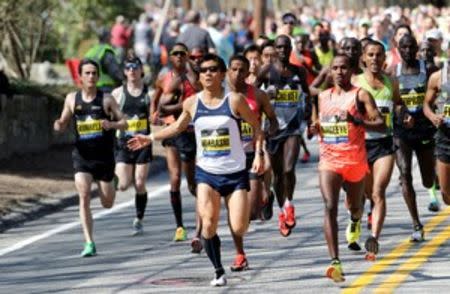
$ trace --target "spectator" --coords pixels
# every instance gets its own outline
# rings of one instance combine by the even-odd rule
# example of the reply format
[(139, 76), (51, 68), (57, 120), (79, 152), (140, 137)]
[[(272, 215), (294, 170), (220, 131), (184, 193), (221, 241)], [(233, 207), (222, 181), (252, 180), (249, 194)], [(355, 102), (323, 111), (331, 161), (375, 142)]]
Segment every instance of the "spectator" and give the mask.
[(125, 55), (126, 50), (129, 44), (132, 33), (132, 27), (127, 25), (125, 18), (121, 15), (116, 16), (116, 21), (111, 30), (111, 38), (110, 42), (112, 46), (116, 49), (116, 53), (121, 63)]
[(208, 31), (211, 37), (211, 38), (215, 45), (218, 54), (227, 64), (229, 59), (234, 53), (234, 49), (232, 44), (229, 39), (225, 37), (221, 31), (219, 31), (220, 22), (221, 22), (219, 15), (216, 13), (214, 13), (209, 16), (207, 20), (208, 26)]
[(151, 52), (151, 47), (154, 35), (150, 25), (152, 19), (148, 17), (144, 12), (139, 18), (139, 22), (135, 25), (134, 40), (134, 46), (135, 54), (138, 56), (142, 63), (148, 64), (150, 60)]
[(117, 57), (114, 48), (108, 43), (110, 39), (109, 31), (103, 28), (98, 33), (98, 39), (99, 43), (90, 48), (84, 57), (94, 60), (99, 66), (99, 78), (97, 82), (97, 88), (106, 93), (110, 93), (116, 87), (121, 84), (124, 79), (123, 73), (117, 60)]
[(200, 13), (196, 11), (191, 10), (186, 14), (186, 19), (187, 25), (184, 31), (178, 36), (177, 41), (186, 44), (190, 51), (191, 50), (196, 47), (202, 47), (207, 51), (211, 53), (215, 53), (215, 46), (208, 32), (204, 29), (200, 27), (200, 23), (201, 19)]

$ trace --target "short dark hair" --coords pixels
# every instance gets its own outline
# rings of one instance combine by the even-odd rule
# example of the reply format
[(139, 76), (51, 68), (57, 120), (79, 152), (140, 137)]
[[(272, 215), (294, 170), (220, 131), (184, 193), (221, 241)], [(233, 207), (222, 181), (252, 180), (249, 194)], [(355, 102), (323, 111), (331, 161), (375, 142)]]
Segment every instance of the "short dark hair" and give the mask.
[(245, 49), (243, 53), (244, 57), (245, 55), (246, 57), (247, 53), (252, 52), (259, 52), (257, 53), (261, 54), (261, 51), (260, 46), (259, 48), (256, 44), (252, 44), (245, 48)]
[(181, 42), (179, 42), (175, 43), (172, 47), (172, 50), (175, 46), (179, 46), (184, 48), (187, 53), (189, 52), (189, 50), (186, 44), (185, 44)]
[(385, 52), (385, 48), (383, 44), (381, 42), (371, 39), (367, 40), (366, 41), (366, 42), (364, 46), (363, 51), (365, 52), (368, 47), (371, 46), (377, 46), (381, 47), (383, 52)]
[(275, 43), (271, 40), (269, 40), (265, 42), (261, 45), (260, 49), (261, 47), (261, 52), (264, 51), (265, 48), (270, 47), (275, 47)]
[(418, 43), (416, 39), (413, 35), (409, 34), (405, 34), (404, 37), (403, 35), (399, 41), (399, 47), (400, 45), (400, 44), (405, 42), (408, 41), (413, 41), (413, 42), (418, 49)]
[(346, 55), (341, 53), (337, 53), (333, 58), (331, 63), (333, 63), (334, 60), (338, 58), (345, 58), (349, 60), (351, 59)]
[(223, 59), (219, 56), (215, 54), (210, 53), (206, 53), (208, 54), (205, 54), (200, 62), (200, 65), (208, 61), (215, 61), (218, 65), (220, 71), (222, 72), (226, 72), (227, 68), (225, 63)]
[(99, 64), (94, 60), (89, 58), (85, 58), (81, 60), (78, 67), (78, 74), (81, 75), (82, 73), (82, 69), (84, 65), (90, 64), (94, 66), (95, 66), (97, 73), (98, 76), (100, 76), (100, 71)]
[(234, 54), (230, 59), (228, 64), (229, 68), (234, 60), (235, 62), (235, 60), (243, 62), (247, 68), (248, 70), (250, 67), (250, 63), (249, 61), (244, 55), (240, 54)]

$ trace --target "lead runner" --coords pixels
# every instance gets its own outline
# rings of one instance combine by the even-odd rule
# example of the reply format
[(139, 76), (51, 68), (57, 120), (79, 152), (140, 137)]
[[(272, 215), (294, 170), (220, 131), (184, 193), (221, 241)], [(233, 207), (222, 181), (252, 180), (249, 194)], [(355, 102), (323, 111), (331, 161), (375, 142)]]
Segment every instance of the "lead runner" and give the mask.
[(135, 150), (148, 146), (153, 140), (160, 140), (175, 136), (187, 128), (191, 119), (194, 123), (197, 148), (195, 177), (197, 184), (197, 207), (202, 223), (202, 236), (205, 250), (215, 269), (215, 278), (209, 283), (213, 286), (223, 286), (227, 283), (224, 270), (221, 262), (220, 239), (217, 233), (221, 201), (221, 197), (225, 197), (229, 215), (229, 222), (232, 233), (241, 237), (246, 233), (249, 223), (249, 208), (247, 198), (249, 187), (248, 171), (246, 169), (246, 158), (240, 137), (239, 120), (241, 118), (248, 122), (254, 130), (256, 155), (253, 164), (252, 171), (261, 175), (264, 168), (264, 154), (262, 147), (264, 137), (259, 124), (249, 107), (245, 99), (241, 94), (234, 92), (225, 93), (222, 83), (225, 77), (226, 65), (221, 58), (213, 54), (206, 54), (200, 64), (200, 81), (204, 90), (186, 99), (183, 105), (183, 110), (176, 122), (158, 132), (148, 135), (137, 135), (129, 141), (128, 147)]

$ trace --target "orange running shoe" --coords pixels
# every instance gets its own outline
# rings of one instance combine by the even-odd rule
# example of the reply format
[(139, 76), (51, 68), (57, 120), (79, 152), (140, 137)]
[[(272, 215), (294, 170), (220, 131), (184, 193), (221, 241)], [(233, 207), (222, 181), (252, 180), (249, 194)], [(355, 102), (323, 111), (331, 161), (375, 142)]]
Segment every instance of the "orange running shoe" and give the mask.
[(280, 211), (278, 219), (279, 221), (279, 226), (280, 234), (284, 237), (286, 237), (290, 235), (291, 231), (287, 226), (286, 223), (286, 217), (284, 213)]
[(291, 204), (285, 208), (285, 214), (286, 218), (285, 221), (286, 225), (289, 229), (293, 229), (295, 226), (296, 225), (295, 210), (294, 206)]
[(248, 269), (248, 262), (245, 254), (237, 254), (233, 263), (230, 268), (232, 272), (239, 271), (243, 271)]

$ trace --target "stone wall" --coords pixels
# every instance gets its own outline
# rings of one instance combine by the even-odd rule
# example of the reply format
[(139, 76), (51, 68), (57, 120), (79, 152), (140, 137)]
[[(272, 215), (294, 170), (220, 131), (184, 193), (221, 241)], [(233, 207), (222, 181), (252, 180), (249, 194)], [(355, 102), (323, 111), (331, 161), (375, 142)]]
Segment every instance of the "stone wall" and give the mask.
[(73, 132), (69, 131), (61, 135), (53, 132), (53, 122), (59, 116), (63, 106), (63, 100), (59, 101), (45, 97), (32, 97), (20, 95), (16, 95), (11, 98), (7, 98), (6, 96), (0, 95), (0, 159), (6, 159), (14, 154), (20, 155), (20, 154), (40, 152), (47, 150), (50, 146), (60, 144), (68, 144), (73, 142), (74, 138)]

